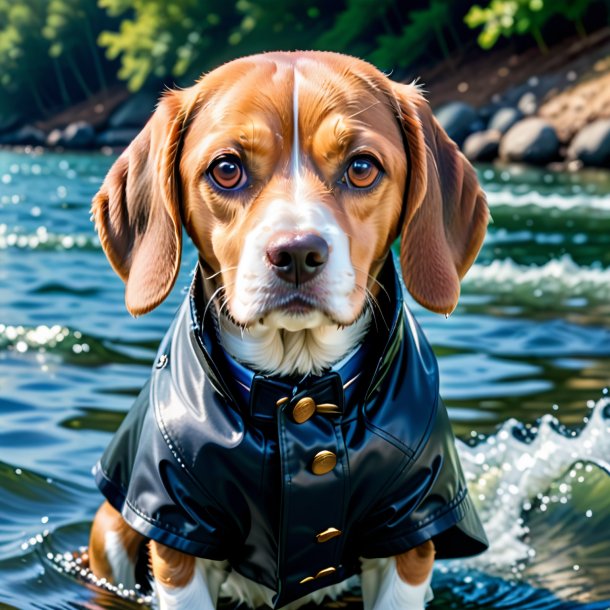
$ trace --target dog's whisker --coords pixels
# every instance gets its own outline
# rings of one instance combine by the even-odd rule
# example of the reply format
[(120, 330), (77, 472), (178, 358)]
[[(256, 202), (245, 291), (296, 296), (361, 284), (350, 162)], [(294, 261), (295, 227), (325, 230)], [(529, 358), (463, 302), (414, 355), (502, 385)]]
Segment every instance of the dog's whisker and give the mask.
[(387, 290), (383, 284), (375, 277), (370, 274), (366, 270), (354, 265), (354, 269), (363, 273), (366, 274), (367, 278), (368, 279), (379, 286), (380, 290), (381, 288), (389, 300), (390, 296)]
[(365, 304), (371, 312), (372, 317), (375, 324), (376, 330), (379, 331), (379, 326), (377, 322), (378, 315), (381, 318), (387, 331), (389, 331), (389, 327), (385, 320), (381, 307), (378, 301), (368, 288), (359, 288), (364, 294), (365, 300)]
[(222, 268), (218, 271), (209, 276), (203, 276), (204, 281), (205, 280), (210, 280), (214, 278), (223, 273), (237, 269), (239, 267), (236, 265), (228, 267)]
[(365, 112), (371, 108), (383, 102), (380, 101), (382, 100), (376, 100), (376, 101), (372, 103), (368, 106), (362, 109), (361, 109), (347, 117), (348, 119), (353, 118), (359, 115), (360, 114)]

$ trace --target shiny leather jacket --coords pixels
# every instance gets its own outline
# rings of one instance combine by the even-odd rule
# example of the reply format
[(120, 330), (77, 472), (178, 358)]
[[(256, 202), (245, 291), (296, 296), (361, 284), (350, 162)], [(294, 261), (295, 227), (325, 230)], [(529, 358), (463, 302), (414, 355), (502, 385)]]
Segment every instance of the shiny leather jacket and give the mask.
[(322, 587), (339, 582), (360, 571), (359, 557), (388, 557), (408, 550), (433, 538), (439, 559), (477, 555), (488, 547), (486, 537), (467, 491), (446, 410), (439, 397), (437, 363), (432, 350), (402, 299), (403, 289), (390, 257), (379, 277), (387, 292), (367, 339), (354, 354), (322, 376), (288, 380), (253, 373), (229, 357), (218, 342), (213, 321), (202, 322), (202, 279), (198, 271), (188, 296), (163, 341), (152, 375), (94, 470), (99, 489), (135, 530), (168, 546), (199, 557), (228, 561), (237, 572), (276, 591), (275, 609)]

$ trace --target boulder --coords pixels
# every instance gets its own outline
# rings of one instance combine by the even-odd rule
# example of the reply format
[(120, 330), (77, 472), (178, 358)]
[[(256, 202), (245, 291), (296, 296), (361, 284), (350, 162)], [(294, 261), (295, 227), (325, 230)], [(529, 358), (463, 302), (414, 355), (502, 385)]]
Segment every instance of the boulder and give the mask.
[(542, 165), (549, 163), (557, 157), (559, 149), (559, 141), (553, 126), (545, 120), (537, 117), (528, 117), (514, 124), (507, 132), (501, 140), (499, 150), (501, 159), (508, 161), (528, 163)]
[(599, 119), (583, 127), (576, 135), (572, 141), (568, 149), (567, 154), (567, 159), (581, 161), (583, 165), (601, 167), (610, 167), (610, 119)]
[(502, 136), (501, 132), (497, 130), (487, 130), (474, 133), (467, 137), (463, 145), (463, 151), (466, 157), (471, 161), (490, 161), (496, 158), (498, 155), (499, 144)]
[(46, 146), (50, 148), (60, 147), (63, 146), (63, 132), (60, 128), (55, 128), (47, 135), (46, 140)]
[(523, 94), (519, 101), (517, 105), (519, 109), (523, 114), (527, 116), (531, 116), (535, 114), (538, 108), (538, 100), (535, 93), (530, 91)]
[(46, 146), (53, 148), (58, 147), (70, 149), (86, 149), (92, 147), (95, 142), (95, 130), (92, 125), (85, 121), (78, 121), (70, 124), (62, 130), (57, 128), (52, 130), (48, 135), (46, 139)]
[(0, 135), (0, 144), (15, 146), (42, 146), (45, 142), (45, 135), (43, 131), (31, 125), (26, 125), (14, 131)]
[(478, 116), (480, 120), (484, 126), (488, 127), (491, 119), (504, 105), (496, 101), (492, 101), (478, 108)]
[(483, 126), (479, 124), (480, 120), (475, 109), (468, 104), (461, 102), (451, 102), (438, 109), (435, 113), (436, 118), (451, 138), (460, 146), (461, 146), (468, 135)]
[(96, 135), (95, 130), (92, 125), (85, 121), (80, 121), (69, 124), (63, 131), (62, 136), (62, 144), (65, 148), (78, 149), (90, 148), (94, 144)]
[[(530, 77), (527, 82), (518, 85), (507, 90), (500, 96), (503, 104), (509, 106), (518, 106), (523, 99), (523, 103), (533, 100), (538, 106), (543, 101), (550, 91), (565, 84), (566, 80), (563, 74), (560, 72), (555, 74), (543, 75), (539, 77), (535, 76)], [(533, 96), (523, 97), (529, 93)]]
[(110, 129), (141, 128), (148, 121), (156, 106), (159, 96), (157, 91), (142, 90), (132, 96), (115, 110), (110, 117), (108, 124)]
[(518, 108), (510, 107), (504, 107), (497, 110), (491, 118), (488, 125), (488, 129), (492, 130), (496, 130), (503, 134), (507, 132), (515, 123), (524, 118), (523, 113)]
[(140, 131), (138, 128), (119, 128), (115, 129), (110, 129), (98, 135), (95, 141), (95, 146), (98, 147), (123, 148), (129, 145), (133, 139), (137, 136)]

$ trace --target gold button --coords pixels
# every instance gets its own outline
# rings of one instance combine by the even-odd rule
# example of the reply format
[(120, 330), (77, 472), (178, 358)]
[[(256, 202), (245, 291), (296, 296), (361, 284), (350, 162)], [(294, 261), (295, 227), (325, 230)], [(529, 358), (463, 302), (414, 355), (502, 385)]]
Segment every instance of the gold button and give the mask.
[(339, 529), (331, 527), (323, 531), (316, 535), (316, 539), (318, 543), (323, 543), (343, 534)]
[(299, 581), (299, 584), (305, 584), (314, 580), (314, 577), (310, 576), (306, 577)]
[(300, 424), (305, 422), (311, 418), (316, 411), (316, 404), (312, 398), (308, 397), (304, 397), (299, 400), (294, 406), (292, 414), (295, 421)]
[(333, 470), (337, 462), (337, 457), (332, 451), (323, 450), (316, 454), (312, 463), (312, 470), (315, 475), (323, 475)]
[(336, 568), (334, 567), (329, 567), (319, 571), (315, 576), (315, 579), (321, 578), (327, 576), (334, 574), (336, 572)]
[(316, 409), (317, 413), (331, 415), (341, 415), (341, 409), (337, 405), (330, 403), (317, 404)]

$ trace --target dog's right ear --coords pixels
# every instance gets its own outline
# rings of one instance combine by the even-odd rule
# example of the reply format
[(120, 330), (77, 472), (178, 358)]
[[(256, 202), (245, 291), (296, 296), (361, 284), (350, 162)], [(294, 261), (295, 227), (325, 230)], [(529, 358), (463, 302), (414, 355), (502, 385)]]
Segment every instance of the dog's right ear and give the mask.
[(101, 188), (93, 200), (92, 213), (102, 246), (113, 268), (125, 283), (125, 301), (128, 311), (135, 316), (149, 312), (164, 300), (175, 283), (180, 266), (182, 225), (180, 215), (180, 186), (177, 167), (183, 134), (196, 101), (196, 93), (192, 90), (167, 92), (162, 98), (155, 112), (145, 127), (110, 169)]

